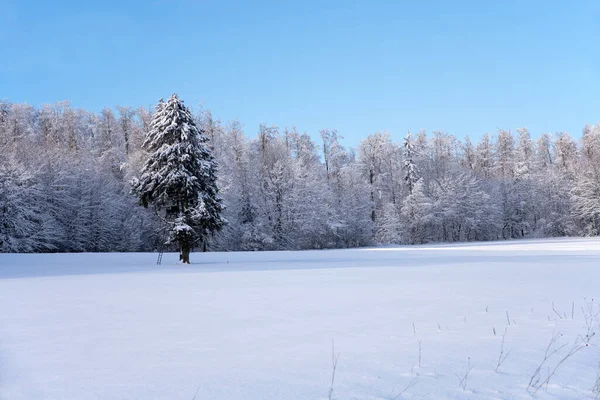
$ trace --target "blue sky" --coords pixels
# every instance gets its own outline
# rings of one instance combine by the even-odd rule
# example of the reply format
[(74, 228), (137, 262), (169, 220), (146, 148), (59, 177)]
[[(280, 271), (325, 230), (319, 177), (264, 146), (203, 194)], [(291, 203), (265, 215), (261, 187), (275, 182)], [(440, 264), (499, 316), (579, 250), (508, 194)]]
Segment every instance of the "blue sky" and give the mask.
[(337, 128), (349, 145), (356, 145), (369, 133), (386, 130), (399, 140), (407, 130), (442, 130), (462, 137), (468, 135), (474, 138), (501, 128), (528, 127), (534, 136), (545, 132), (568, 131), (579, 137), (583, 124), (600, 122), (600, 4), (597, 0), (565, 1), (326, 1), (235, 1), (229, 0), (127, 1), (60, 1), (0, 0), (0, 98), (36, 105), (70, 99), (73, 106), (98, 111), (104, 107), (120, 105), (150, 105), (176, 91), (193, 109), (202, 103), (222, 120), (240, 119), (248, 135), (254, 136), (260, 122), (282, 126), (293, 126), (316, 136), (320, 128)]

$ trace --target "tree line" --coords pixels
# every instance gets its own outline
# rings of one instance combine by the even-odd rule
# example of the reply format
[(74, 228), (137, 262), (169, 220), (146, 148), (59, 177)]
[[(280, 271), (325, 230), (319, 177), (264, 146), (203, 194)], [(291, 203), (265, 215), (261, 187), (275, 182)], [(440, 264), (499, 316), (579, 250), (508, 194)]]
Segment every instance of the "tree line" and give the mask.
[[(224, 251), (341, 248), (386, 243), (412, 244), (434, 242), (477, 241), (519, 238), (596, 235), (600, 232), (600, 125), (586, 125), (579, 139), (566, 133), (544, 134), (533, 140), (527, 129), (501, 130), (494, 135), (484, 134), (477, 143), (442, 132), (407, 134), (395, 141), (388, 132), (373, 133), (364, 138), (356, 149), (345, 147), (337, 130), (321, 129), (317, 140), (292, 128), (261, 124), (253, 137), (248, 137), (239, 121), (221, 122), (203, 108), (192, 117), (208, 140), (207, 145), (218, 166), (217, 183), (226, 209), (222, 212), (228, 223), (208, 241), (208, 249)], [(151, 251), (165, 242), (160, 216), (151, 208), (138, 207), (138, 199), (131, 194), (131, 182), (139, 176), (147, 155), (142, 145), (150, 129), (153, 111), (144, 108), (118, 107), (96, 113), (72, 107), (67, 101), (39, 108), (5, 101), (0, 102), (0, 252)]]

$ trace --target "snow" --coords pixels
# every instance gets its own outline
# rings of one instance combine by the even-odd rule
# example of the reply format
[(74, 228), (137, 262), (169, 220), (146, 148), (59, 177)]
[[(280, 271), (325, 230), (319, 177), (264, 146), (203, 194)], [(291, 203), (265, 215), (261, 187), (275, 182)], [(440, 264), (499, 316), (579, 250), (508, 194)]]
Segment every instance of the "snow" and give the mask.
[[(177, 264), (178, 254), (165, 254), (162, 266), (155, 266), (156, 254), (0, 254), (0, 399), (187, 399), (223, 399), (327, 399), (332, 373), (332, 340), (339, 357), (335, 376), (333, 399), (392, 399), (414, 381), (399, 399), (530, 399), (526, 388), (554, 332), (562, 334), (557, 343), (569, 345), (548, 361), (552, 369), (579, 335), (587, 333), (582, 309), (600, 296), (600, 239), (547, 239), (488, 243), (292, 252), (228, 253), (192, 253), (190, 267)], [(600, 366), (600, 340), (595, 336), (586, 347), (563, 363), (548, 384), (537, 392), (535, 399), (590, 399)], [(507, 325), (507, 311), (510, 319), (504, 346), (510, 355), (495, 373), (504, 329)], [(464, 374), (468, 357), (472, 368), (464, 391), (456, 375)], [(421, 345), (421, 367), (419, 363), (419, 341)]]

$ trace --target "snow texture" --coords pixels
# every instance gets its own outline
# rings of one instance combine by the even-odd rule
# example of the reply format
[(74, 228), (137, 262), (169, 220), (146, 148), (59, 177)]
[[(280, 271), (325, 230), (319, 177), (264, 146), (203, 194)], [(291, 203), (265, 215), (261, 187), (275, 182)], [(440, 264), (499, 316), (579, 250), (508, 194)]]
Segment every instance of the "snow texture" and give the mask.
[[(568, 344), (541, 367), (542, 377), (554, 368), (579, 335), (589, 333), (582, 308), (596, 310), (600, 289), (600, 239), (554, 239), (468, 244), (293, 252), (192, 253), (192, 266), (176, 265), (177, 253), (164, 254), (163, 266), (155, 266), (156, 254), (0, 254), (0, 398), (13, 400), (50, 399), (192, 399), (197, 391), (196, 399), (327, 399), (332, 373), (332, 340), (339, 355), (332, 395), (334, 399), (532, 399), (526, 388), (553, 335), (559, 333), (556, 348)], [(536, 392), (535, 399), (592, 399), (600, 360), (599, 338), (591, 337), (590, 344), (562, 363), (549, 383)], [(509, 355), (496, 371), (505, 328), (504, 352)], [(464, 389), (460, 383), (469, 362), (471, 367)]]

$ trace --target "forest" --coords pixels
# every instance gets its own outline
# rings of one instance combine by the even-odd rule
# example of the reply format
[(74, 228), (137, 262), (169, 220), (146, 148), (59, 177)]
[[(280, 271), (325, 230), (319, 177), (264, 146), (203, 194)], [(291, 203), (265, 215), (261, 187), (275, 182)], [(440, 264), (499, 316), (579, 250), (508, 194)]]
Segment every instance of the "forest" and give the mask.
[[(385, 131), (367, 135), (355, 149), (343, 146), (341, 133), (326, 128), (313, 137), (292, 127), (271, 126), (245, 127), (238, 121), (221, 122), (208, 109), (201, 109), (194, 115), (218, 165), (217, 182), (225, 207), (226, 226), (210, 238), (206, 248), (213, 251), (242, 251), (341, 248), (385, 244), (416, 244), (436, 242), (481, 241), (532, 237), (595, 236), (600, 232), (600, 125), (585, 125), (579, 137), (562, 132), (532, 137), (527, 129), (505, 130), (483, 135), (476, 143), (442, 132), (418, 132), (393, 136)], [(141, 207), (131, 192), (131, 182), (138, 176), (146, 155), (141, 146), (152, 119), (152, 109), (127, 107), (107, 108), (98, 113), (72, 107), (68, 101), (36, 107), (4, 101), (0, 103), (0, 252), (110, 252), (153, 251), (165, 243), (161, 210)]]

